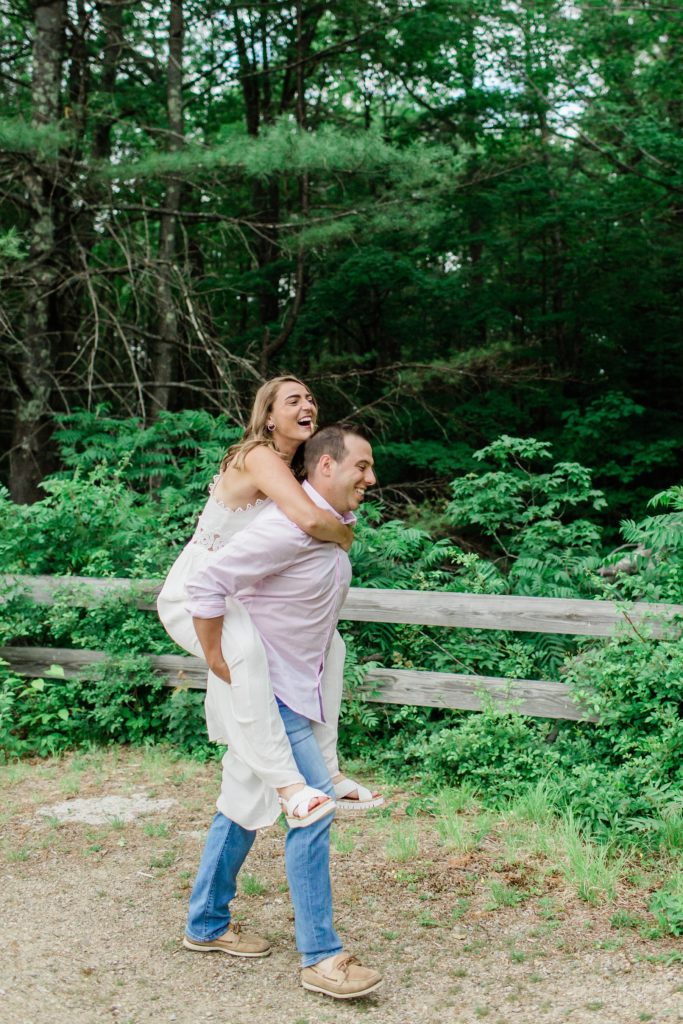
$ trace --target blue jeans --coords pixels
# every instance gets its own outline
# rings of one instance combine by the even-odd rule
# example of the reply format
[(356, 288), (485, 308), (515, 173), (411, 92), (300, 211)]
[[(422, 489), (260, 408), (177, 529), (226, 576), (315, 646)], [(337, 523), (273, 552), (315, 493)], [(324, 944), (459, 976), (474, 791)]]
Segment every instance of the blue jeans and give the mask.
[[(285, 862), (295, 917), (295, 935), (303, 966), (310, 966), (341, 951), (342, 945), (332, 923), (332, 896), (329, 871), (329, 838), (333, 814), (329, 814), (310, 825), (288, 830), (285, 842)], [(226, 932), (230, 920), (229, 904), (236, 892), (238, 873), (254, 841), (256, 832), (245, 829), (219, 812), (212, 821), (191, 895), (186, 935), (196, 941), (211, 941)], [(309, 720), (295, 713), (278, 700), (278, 705), (297, 766), (308, 784), (333, 796), (333, 787)]]

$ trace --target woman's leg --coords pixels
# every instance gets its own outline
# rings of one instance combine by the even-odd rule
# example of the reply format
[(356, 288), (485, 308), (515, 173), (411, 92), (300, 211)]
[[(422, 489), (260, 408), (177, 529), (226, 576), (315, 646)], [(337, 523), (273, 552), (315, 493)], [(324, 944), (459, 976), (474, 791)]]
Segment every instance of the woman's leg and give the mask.
[(341, 789), (336, 795), (340, 809), (357, 806), (363, 809), (382, 804), (384, 801), (378, 792), (372, 792), (356, 783), (351, 786), (352, 780), (347, 780), (340, 770), (337, 750), (339, 714), (343, 694), (344, 668), (346, 646), (338, 631), (335, 631), (325, 663), (321, 686), (325, 723), (310, 723), (333, 784)]
[[(277, 819), (281, 810), (275, 792), (287, 800), (304, 788), (304, 779), (295, 762), (272, 691), (267, 660), (261, 639), (247, 611), (239, 601), (230, 599), (226, 604), (221, 646), (231, 671), (230, 685), (209, 671), (205, 707), (208, 733), (210, 740), (228, 745), (230, 752), (223, 760), (223, 789), (217, 809), (227, 817), (250, 829), (265, 827)], [(166, 629), (177, 643), (190, 653), (203, 659), (203, 653), (190, 617), (174, 592), (168, 600), (162, 591), (158, 603), (159, 614)], [(302, 818), (323, 800), (319, 796), (296, 812)]]
[(210, 738), (227, 743), (232, 753), (251, 769), (265, 783), (274, 789), (303, 784), (303, 777), (296, 764), (272, 691), (266, 654), (260, 637), (247, 611), (238, 600), (228, 599), (226, 605), (221, 644), (230, 669), (231, 680), (229, 684), (210, 672), (207, 685), (206, 714)]
[(337, 750), (338, 730), (338, 723), (343, 690), (346, 646), (338, 631), (335, 631), (325, 662), (324, 672), (321, 682), (321, 690), (325, 723), (312, 723), (312, 729), (332, 781), (340, 774)]

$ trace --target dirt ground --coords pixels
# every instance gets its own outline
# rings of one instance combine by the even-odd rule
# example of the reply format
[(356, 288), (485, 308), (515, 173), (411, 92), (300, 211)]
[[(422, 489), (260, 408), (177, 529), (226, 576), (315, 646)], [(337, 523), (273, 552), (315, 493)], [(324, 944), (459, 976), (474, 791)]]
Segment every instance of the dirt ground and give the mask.
[[(181, 943), (187, 899), (216, 795), (218, 767), (174, 759), (166, 752), (114, 749), (1, 768), (0, 845), (2, 955), (0, 959), (0, 1023), (5, 1024), (73, 1024), (158, 1022), (248, 1024), (420, 1024), (488, 1022), (624, 1024), (683, 1021), (683, 960), (677, 939), (644, 939), (637, 928), (614, 927), (615, 912), (646, 916), (647, 877), (621, 881), (614, 900), (594, 907), (582, 901), (560, 872), (506, 860), (494, 828), (475, 850), (457, 855), (441, 841), (433, 816), (407, 816), (408, 794), (395, 792), (386, 813), (340, 818), (334, 827), (332, 866), (337, 926), (348, 949), (385, 974), (382, 990), (363, 1001), (342, 1003), (300, 989), (291, 910), (284, 876), (282, 828), (276, 826), (260, 834), (244, 870), (242, 888), (233, 907), (234, 917), (273, 941), (273, 953), (267, 960), (251, 961), (185, 951)], [(108, 821), (61, 821), (57, 804), (122, 797), (105, 805)], [(499, 885), (499, 900), (491, 902), (492, 885)], [(155, 808), (154, 800), (173, 801)]]

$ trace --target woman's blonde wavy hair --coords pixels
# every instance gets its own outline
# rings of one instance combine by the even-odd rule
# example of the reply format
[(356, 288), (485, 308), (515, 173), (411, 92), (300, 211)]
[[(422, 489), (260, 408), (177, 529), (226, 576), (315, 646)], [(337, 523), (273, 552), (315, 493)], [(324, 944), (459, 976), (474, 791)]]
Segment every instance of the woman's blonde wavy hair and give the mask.
[[(279, 454), (271, 435), (267, 428), (267, 422), (280, 386), (285, 383), (292, 383), (301, 385), (306, 390), (306, 385), (299, 379), (292, 376), (279, 376), (268, 381), (259, 388), (255, 396), (249, 421), (241, 440), (228, 449), (220, 464), (220, 473), (224, 472), (228, 466), (239, 470), (243, 469), (246, 456), (254, 448), (259, 445), (265, 445), (271, 448)], [(314, 398), (314, 405), (318, 408)]]

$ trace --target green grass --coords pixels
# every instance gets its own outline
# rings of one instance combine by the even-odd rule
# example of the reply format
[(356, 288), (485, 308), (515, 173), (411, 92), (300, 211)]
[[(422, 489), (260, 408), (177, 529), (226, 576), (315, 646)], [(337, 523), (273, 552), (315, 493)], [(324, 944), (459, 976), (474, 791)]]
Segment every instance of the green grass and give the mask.
[(620, 929), (628, 928), (631, 929), (638, 929), (644, 922), (642, 916), (634, 914), (629, 911), (623, 910), (617, 910), (610, 919), (610, 923), (613, 928)]
[(514, 907), (523, 902), (527, 895), (501, 882), (494, 880), (489, 883), (489, 899), (485, 905), (485, 910), (493, 910), (500, 909), (504, 907)]
[(445, 846), (450, 850), (465, 854), (475, 848), (477, 841), (473, 830), (468, 820), (454, 813), (450, 815), (444, 814), (437, 819), (437, 828)]
[(268, 890), (268, 886), (259, 880), (255, 875), (245, 872), (240, 878), (240, 887), (243, 894), (249, 896), (259, 896), (265, 894)]
[(419, 840), (417, 830), (414, 824), (406, 824), (394, 825), (385, 845), (386, 854), (389, 859), (405, 862), (415, 859), (419, 854)]
[(683, 936), (683, 871), (676, 871), (670, 877), (664, 886), (653, 894), (650, 900), (648, 908), (655, 917), (662, 932), (675, 936)]
[(552, 785), (546, 780), (541, 780), (512, 800), (508, 805), (505, 811), (505, 816), (512, 819), (544, 825), (549, 824), (555, 816)]
[(8, 785), (14, 785), (19, 784), (25, 780), (32, 771), (33, 766), (29, 766), (26, 762), (11, 762), (0, 767), (0, 778), (3, 788)]
[(64, 823), (58, 816), (54, 815), (41, 815), (41, 819), (52, 829), (57, 829), (61, 827)]
[(480, 842), (491, 831), (492, 817), (489, 812), (480, 813), (472, 819), (464, 816), (463, 811), (464, 807), (474, 807), (471, 791), (464, 787), (458, 790), (450, 789), (441, 790), (436, 796), (436, 827), (446, 848), (452, 851), (464, 854), (476, 849)]
[(330, 836), (330, 841), (333, 848), (338, 852), (344, 854), (350, 854), (355, 848), (355, 838), (359, 830), (357, 826), (342, 830), (336, 825), (331, 829)]
[(445, 816), (450, 816), (459, 812), (473, 810), (476, 806), (476, 792), (472, 786), (467, 783), (463, 783), (458, 787), (447, 787), (440, 790), (436, 795), (436, 806), (439, 813)]
[(541, 917), (548, 922), (552, 922), (556, 921), (558, 916), (561, 912), (561, 908), (559, 908), (555, 897), (551, 896), (541, 896), (538, 901), (538, 911)]
[(146, 835), (150, 836), (166, 838), (169, 834), (169, 827), (167, 822), (148, 822), (143, 826), (143, 830)]
[(75, 796), (80, 792), (82, 779), (81, 780), (80, 775), (68, 774), (63, 777), (60, 781), (60, 791), (67, 796)]
[(563, 847), (563, 859), (560, 867), (567, 880), (574, 886), (579, 898), (595, 906), (603, 900), (612, 901), (615, 896), (617, 883), (623, 869), (625, 858), (624, 854), (613, 856), (609, 846), (600, 846), (583, 836), (572, 815), (568, 814), (565, 818), (560, 831)]
[(470, 900), (464, 897), (461, 897), (457, 899), (455, 904), (451, 911), (451, 919), (454, 921), (459, 921), (466, 915), (470, 908)]
[(163, 869), (169, 868), (174, 862), (176, 858), (176, 853), (172, 850), (168, 850), (163, 852), (160, 856), (153, 858), (150, 862), (150, 867), (154, 868)]
[(8, 862), (15, 863), (19, 863), (27, 861), (30, 855), (30, 850), (26, 847), (22, 847), (17, 849), (11, 849), (7, 850), (5, 855)]
[(658, 847), (675, 855), (680, 856), (683, 851), (683, 814), (673, 809), (669, 809), (655, 819), (654, 832)]

